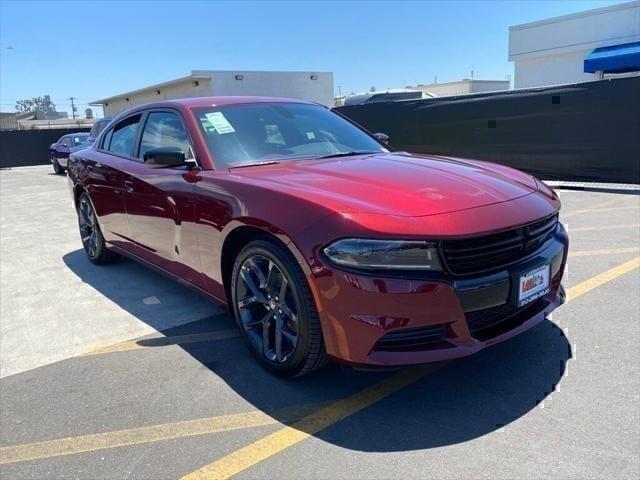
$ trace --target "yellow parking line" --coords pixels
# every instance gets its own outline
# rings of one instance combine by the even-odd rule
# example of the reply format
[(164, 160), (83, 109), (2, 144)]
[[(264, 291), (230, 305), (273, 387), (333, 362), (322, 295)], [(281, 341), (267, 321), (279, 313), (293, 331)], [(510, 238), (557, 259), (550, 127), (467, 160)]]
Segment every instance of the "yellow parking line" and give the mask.
[(633, 253), (640, 252), (640, 247), (626, 247), (628, 248), (606, 249), (595, 250), (575, 251), (569, 251), (569, 256), (572, 258), (577, 257), (606, 255), (628, 253)]
[[(292, 425), (281, 429), (217, 460), (186, 476), (181, 480), (194, 480), (227, 479), (300, 442), (312, 435), (365, 408), (372, 405), (393, 393), (414, 383), (429, 372), (417, 369), (401, 372), (375, 386), (364, 390), (350, 397), (335, 402)], [(635, 259), (613, 268), (569, 289), (567, 303), (595, 288), (620, 276), (640, 266), (640, 256)]]
[(257, 411), (171, 423), (72, 437), (63, 438), (34, 443), (9, 446), (0, 448), (0, 464), (5, 464), (95, 451), (120, 447), (209, 434), (276, 424), (285, 421), (283, 417), (292, 420), (299, 418), (319, 408), (322, 404), (306, 404), (279, 410), (275, 416), (271, 416), (261, 411)]
[(624, 206), (610, 207), (610, 205), (615, 205), (622, 200), (618, 198), (617, 198), (604, 202), (595, 207), (586, 208), (570, 211), (565, 213), (561, 213), (561, 218), (568, 218), (582, 213), (599, 212), (604, 211), (625, 209), (638, 208), (638, 205), (634, 206)]
[(615, 267), (580, 283), (572, 287), (567, 290), (567, 302), (575, 299), (604, 284), (617, 278), (624, 274), (640, 267), (640, 256)]
[(207, 479), (226, 479), (294, 445), (341, 420), (354, 414), (417, 381), (429, 373), (437, 369), (441, 364), (427, 366), (404, 370), (384, 380), (349, 397), (339, 400), (300, 420), (289, 427), (285, 427), (218, 460), (184, 477), (183, 480)]
[(202, 333), (177, 336), (158, 337), (124, 342), (103, 347), (98, 348), (81, 354), (80, 356), (87, 356), (134, 350), (151, 347), (185, 344), (232, 338), (241, 336), (239, 329), (229, 329), (227, 330), (222, 330)]
[(574, 232), (595, 231), (610, 230), (614, 230), (630, 228), (640, 228), (640, 223), (632, 223), (630, 224), (623, 224), (603, 226), (579, 227), (575, 228), (569, 227), (567, 230), (570, 234)]

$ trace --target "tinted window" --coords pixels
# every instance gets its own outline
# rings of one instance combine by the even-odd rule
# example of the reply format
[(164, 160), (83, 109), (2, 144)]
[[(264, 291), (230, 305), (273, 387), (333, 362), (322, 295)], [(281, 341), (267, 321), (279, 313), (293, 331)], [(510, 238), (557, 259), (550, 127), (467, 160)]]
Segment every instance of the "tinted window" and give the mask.
[(140, 148), (139, 157), (143, 158), (144, 153), (151, 149), (161, 147), (179, 147), (185, 154), (186, 158), (191, 158), (191, 153), (188, 136), (180, 119), (177, 114), (169, 112), (152, 112), (149, 115), (143, 131)]
[(136, 116), (128, 118), (115, 125), (111, 132), (109, 142), (105, 141), (104, 145), (105, 149), (112, 153), (121, 155), (132, 156), (140, 119), (140, 115), (136, 115)]
[(90, 136), (94, 138), (96, 138), (101, 132), (109, 123), (111, 120), (111, 118), (104, 118), (96, 121), (95, 122), (92, 127), (90, 132)]
[(59, 144), (67, 147), (70, 146), (69, 137), (65, 136), (63, 136), (58, 142)]
[(80, 134), (72, 136), (73, 145), (76, 146), (80, 145), (86, 142), (88, 138), (89, 134)]
[(224, 107), (200, 109), (196, 112), (200, 126), (217, 165), (236, 166), (269, 161), (290, 161), (339, 153), (356, 152), (386, 152), (387, 150), (359, 128), (323, 107), (308, 104), (286, 103), (262, 103), (258, 104), (243, 104)]

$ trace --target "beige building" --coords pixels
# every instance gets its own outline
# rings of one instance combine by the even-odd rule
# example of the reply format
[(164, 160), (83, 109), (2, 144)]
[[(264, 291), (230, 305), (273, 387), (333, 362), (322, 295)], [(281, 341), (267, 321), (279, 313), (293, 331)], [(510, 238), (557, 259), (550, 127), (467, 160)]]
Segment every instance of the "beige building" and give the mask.
[(328, 106), (333, 106), (333, 72), (251, 71), (229, 71), (195, 70), (188, 76), (105, 98), (91, 102), (91, 105), (103, 106), (104, 116), (114, 116), (131, 107), (159, 100), (206, 96), (268, 96), (283, 97), (313, 101)]
[(476, 93), (489, 92), (507, 90), (510, 88), (510, 80), (488, 80), (462, 79), (464, 80), (454, 82), (430, 84), (426, 85), (421, 84), (414, 86), (408, 86), (407, 89), (418, 90), (426, 94), (431, 94), (437, 97), (442, 97)]

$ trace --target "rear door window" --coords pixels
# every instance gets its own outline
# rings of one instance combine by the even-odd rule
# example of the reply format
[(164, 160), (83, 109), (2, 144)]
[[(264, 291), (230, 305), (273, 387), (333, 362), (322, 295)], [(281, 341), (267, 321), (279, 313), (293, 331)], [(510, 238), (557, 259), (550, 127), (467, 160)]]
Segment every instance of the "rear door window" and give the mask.
[(114, 154), (128, 156), (130, 157), (134, 155), (134, 148), (137, 136), (141, 115), (136, 115), (123, 120), (114, 126), (105, 139), (103, 146), (104, 149)]

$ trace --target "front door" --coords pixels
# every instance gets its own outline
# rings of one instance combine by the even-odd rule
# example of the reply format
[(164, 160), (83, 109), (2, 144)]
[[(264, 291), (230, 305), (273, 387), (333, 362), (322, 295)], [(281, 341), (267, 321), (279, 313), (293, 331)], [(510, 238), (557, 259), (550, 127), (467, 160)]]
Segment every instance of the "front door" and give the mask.
[(144, 259), (175, 275), (197, 285), (201, 285), (201, 267), (195, 225), (195, 185), (189, 172), (185, 167), (169, 168), (150, 168), (143, 163), (144, 153), (151, 149), (161, 147), (180, 147), (188, 158), (192, 157), (192, 150), (186, 130), (178, 112), (170, 110), (152, 110), (146, 114), (135, 161), (129, 162), (124, 172), (124, 181), (126, 209), (132, 236), (138, 248), (138, 255)]

